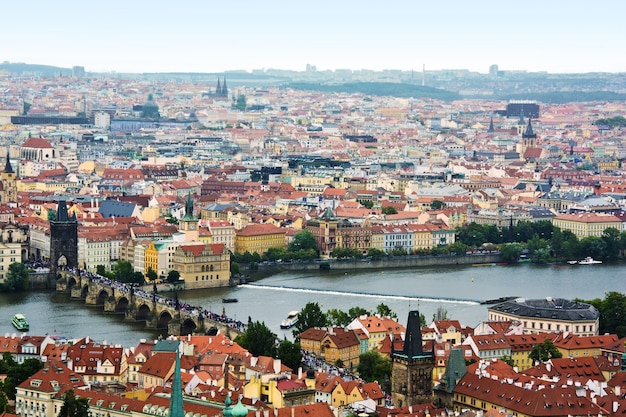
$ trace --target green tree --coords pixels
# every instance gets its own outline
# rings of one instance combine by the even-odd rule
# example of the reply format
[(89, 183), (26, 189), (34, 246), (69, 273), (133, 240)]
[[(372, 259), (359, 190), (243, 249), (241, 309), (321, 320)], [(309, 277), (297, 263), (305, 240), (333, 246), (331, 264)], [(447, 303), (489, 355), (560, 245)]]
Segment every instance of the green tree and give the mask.
[(290, 259), (285, 248), (277, 247), (272, 247), (267, 250), (263, 256), (263, 259), (269, 261), (274, 262), (278, 260), (285, 260)]
[(392, 367), (391, 364), (390, 359), (382, 355), (376, 349), (362, 353), (359, 357), (359, 364), (357, 368), (357, 372), (361, 378), (368, 382), (377, 381), (381, 382), (390, 379)]
[(535, 363), (541, 362), (545, 362), (552, 358), (561, 358), (562, 354), (556, 347), (553, 342), (549, 339), (545, 339), (543, 342), (534, 346), (529, 355), (529, 358)]
[[(115, 264), (113, 268), (113, 275), (117, 281), (128, 283), (130, 282), (134, 282), (134, 270), (133, 266), (130, 262), (122, 260), (118, 260)], [(143, 275), (142, 277), (142, 283), (143, 281)]]
[(177, 283), (180, 279), (180, 273), (176, 270), (170, 270), (168, 273), (167, 278), (167, 282), (172, 283)]
[(149, 267), (147, 272), (146, 275), (149, 281), (152, 282), (156, 281), (158, 277), (158, 275), (156, 271), (151, 267)]
[(373, 258), (371, 259), (373, 260), (379, 260), (383, 258), (386, 254), (384, 251), (376, 248), (370, 248), (367, 253), (367, 257)]
[(48, 221), (57, 219), (56, 218), (56, 210), (52, 209), (48, 209), (47, 215), (47, 219)]
[(612, 261), (616, 260), (619, 256), (621, 244), (620, 239), (620, 232), (617, 228), (609, 227), (604, 230), (602, 234), (601, 239), (603, 243), (603, 259), (608, 261)]
[(510, 355), (505, 355), (499, 358), (501, 360), (509, 365), (509, 366), (514, 367), (515, 365), (515, 363), (513, 359)]
[(592, 305), (599, 311), (600, 315), (599, 333), (603, 334), (607, 333), (616, 335), (621, 338), (626, 336), (626, 295), (614, 291), (605, 293), (604, 301), (598, 298), (591, 300), (576, 300), (578, 301), (582, 301)]
[(0, 386), (5, 396), (10, 400), (14, 400), (15, 398), (16, 387), (40, 370), (43, 366), (43, 363), (37, 359), (27, 359), (21, 364), (19, 364), (14, 360), (9, 352), (5, 352), (0, 363), (0, 374), (5, 374), (6, 377)]
[(450, 253), (452, 253), (458, 255), (465, 255), (468, 250), (469, 250), (469, 246), (465, 244), (462, 242), (455, 242), (451, 244), (450, 244), (448, 249)]
[(25, 289), (28, 281), (28, 272), (26, 268), (23, 263), (16, 262), (9, 265), (8, 271), (6, 275), (5, 281), (2, 285), (2, 289), (9, 292), (20, 291)]
[(341, 327), (345, 327), (352, 321), (349, 316), (347, 312), (337, 309), (329, 309), (326, 313), (327, 320), (329, 325)]
[(365, 208), (372, 209), (374, 205), (373, 201), (369, 200), (363, 200), (359, 202), (361, 203), (360, 204), (364, 206)]
[(246, 98), (245, 95), (241, 94), (239, 94), (236, 101), (236, 104), (233, 106), (237, 109), (241, 111), (245, 111), (247, 106)]
[(9, 407), (9, 402), (7, 397), (5, 393), (1, 391), (0, 392), (0, 414), (5, 413), (3, 412), (8, 412), (10, 408)]
[(381, 210), (381, 213), (387, 215), (393, 214), (397, 214), (398, 212), (396, 208), (392, 206), (383, 206)]
[(524, 248), (520, 243), (515, 242), (513, 243), (505, 243), (500, 246), (500, 250), (503, 260), (509, 263), (515, 263), (523, 252)]
[(236, 337), (234, 341), (250, 352), (254, 356), (265, 356), (276, 357), (276, 337), (266, 325), (264, 322), (255, 321), (249, 323), (246, 332)]
[(348, 315), (351, 321), (361, 316), (368, 315), (368, 311), (362, 307), (353, 307), (348, 310)]
[(382, 317), (389, 317), (393, 319), (397, 319), (397, 315), (390, 307), (383, 303), (380, 304), (376, 306), (376, 314), (380, 315)]
[(65, 393), (63, 397), (63, 403), (57, 416), (60, 417), (88, 417), (90, 416), (88, 400), (89, 401), (88, 397), (77, 398), (74, 393), (73, 389), (68, 389)]
[(302, 351), (299, 343), (286, 340), (282, 340), (279, 345), (277, 351), (277, 356), (281, 361), (284, 364), (293, 370), (297, 369), (301, 366), (302, 362)]
[(302, 250), (314, 250), (317, 254), (318, 250), (318, 243), (315, 237), (310, 231), (306, 230), (302, 230), (294, 235), (293, 240), (289, 243), (288, 250), (292, 252), (296, 252)]
[(442, 201), (438, 200), (433, 200), (430, 205), (432, 211), (433, 210), (439, 210), (446, 206), (446, 203)]
[(238, 275), (240, 272), (240, 267), (239, 263), (232, 261), (230, 267), (230, 271), (232, 275)]
[(294, 336), (295, 336), (310, 328), (327, 326), (328, 320), (326, 316), (322, 311), (319, 304), (316, 302), (308, 302), (298, 314), (298, 319), (293, 332)]
[(436, 311), (437, 312), (433, 314), (433, 321), (438, 321), (447, 320), (448, 311), (443, 307), (441, 306), (439, 306)]

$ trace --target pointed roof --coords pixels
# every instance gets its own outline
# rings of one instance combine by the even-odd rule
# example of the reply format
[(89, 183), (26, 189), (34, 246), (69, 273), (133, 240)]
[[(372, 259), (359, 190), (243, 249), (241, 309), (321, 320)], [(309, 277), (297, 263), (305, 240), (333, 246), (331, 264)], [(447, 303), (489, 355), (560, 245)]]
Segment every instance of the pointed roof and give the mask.
[(189, 191), (185, 207), (185, 214), (182, 219), (182, 220), (187, 221), (194, 221), (198, 220), (194, 217), (193, 210), (193, 202), (191, 197), (191, 193)]
[(7, 150), (6, 162), (5, 167), (3, 172), (6, 173), (14, 173), (10, 160), (9, 151)]
[(536, 138), (537, 136), (534, 132), (532, 127), (531, 120), (529, 117), (528, 122), (528, 123), (524, 132), (522, 136), (524, 138)]
[(185, 412), (183, 406), (182, 386), (181, 373), (180, 360), (180, 356), (177, 348), (176, 355), (175, 368), (173, 378), (172, 386), (172, 390), (170, 400), (169, 417), (185, 417)]
[(493, 116), (491, 116), (490, 121), (489, 127), (488, 129), (488, 133), (494, 133), (495, 131), (493, 121)]
[(75, 215), (69, 216), (66, 201), (63, 199), (58, 201), (56, 218), (55, 221), (58, 222), (66, 222), (68, 223), (77, 221)]
[(431, 356), (433, 352), (424, 352), (422, 344), (422, 338), (419, 310), (412, 310), (414, 311), (409, 311), (408, 316), (403, 351), (394, 351), (394, 355), (402, 355), (411, 358), (427, 356)]

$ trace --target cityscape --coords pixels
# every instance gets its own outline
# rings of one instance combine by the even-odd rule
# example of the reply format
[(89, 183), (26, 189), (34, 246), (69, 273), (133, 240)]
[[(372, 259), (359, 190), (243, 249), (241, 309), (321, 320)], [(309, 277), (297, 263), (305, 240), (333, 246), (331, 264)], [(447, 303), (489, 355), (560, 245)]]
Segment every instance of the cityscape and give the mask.
[[(622, 415), (626, 409), (626, 293), (623, 258), (626, 247), (626, 187), (623, 162), (626, 157), (626, 72), (555, 73), (502, 69), (495, 63), (481, 70), (323, 70), (310, 63), (302, 71), (270, 69), (215, 72), (108, 72), (6, 61), (0, 65), (0, 295), (9, 332), (0, 337), (3, 359), (0, 363), (2, 416), (54, 417), (66, 414), (97, 417), (202, 416), (555, 416)], [(138, 337), (129, 345), (109, 343), (90, 334), (60, 335), (61, 320), (14, 303), (22, 294), (43, 294), (43, 300), (59, 297), (73, 309), (98, 308), (84, 328), (106, 327), (105, 314), (115, 315), (131, 335), (138, 327), (159, 333), (155, 338)], [(484, 312), (477, 323), (458, 304)], [(366, 305), (360, 296), (374, 296)]]

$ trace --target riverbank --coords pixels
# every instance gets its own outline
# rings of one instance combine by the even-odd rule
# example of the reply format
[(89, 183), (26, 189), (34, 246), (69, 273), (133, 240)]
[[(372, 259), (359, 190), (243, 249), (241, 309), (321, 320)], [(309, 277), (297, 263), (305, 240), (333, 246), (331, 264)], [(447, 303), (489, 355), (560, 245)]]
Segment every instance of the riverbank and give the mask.
[(386, 257), (378, 260), (366, 259), (332, 259), (298, 262), (284, 262), (280, 263), (268, 262), (259, 264), (257, 270), (244, 269), (244, 273), (249, 276), (249, 280), (254, 281), (284, 272), (315, 271), (322, 273), (329, 271), (354, 271), (404, 269), (440, 266), (466, 266), (470, 265), (483, 266), (489, 266), (502, 262), (502, 255), (498, 253), (479, 253), (466, 255), (441, 255), (435, 256), (431, 255), (425, 256), (412, 255), (391, 257)]

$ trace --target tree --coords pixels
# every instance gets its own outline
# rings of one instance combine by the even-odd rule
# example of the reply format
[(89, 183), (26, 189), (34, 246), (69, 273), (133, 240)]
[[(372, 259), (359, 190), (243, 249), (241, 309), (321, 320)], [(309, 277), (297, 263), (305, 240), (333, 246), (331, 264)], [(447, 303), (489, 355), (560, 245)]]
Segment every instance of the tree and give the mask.
[(369, 257), (373, 260), (378, 260), (386, 256), (386, 253), (382, 250), (375, 248), (370, 248), (367, 253), (367, 257)]
[(307, 250), (311, 249), (318, 253), (318, 243), (315, 237), (310, 231), (306, 230), (302, 230), (294, 235), (293, 240), (289, 243), (288, 250), (292, 252), (296, 252), (302, 250)]
[(348, 310), (348, 315), (351, 321), (361, 316), (368, 315), (368, 311), (366, 309), (356, 306), (358, 307), (353, 307)]
[(240, 346), (246, 349), (254, 356), (265, 356), (276, 357), (276, 337), (266, 325), (264, 322), (255, 321), (248, 324), (246, 332), (236, 337), (235, 340)]
[(439, 210), (447, 205), (446, 204), (446, 203), (439, 200), (433, 200), (431, 203), (431, 210)]
[(293, 332), (295, 336), (310, 328), (319, 327), (324, 327), (328, 324), (328, 320), (326, 316), (322, 311), (319, 304), (315, 302), (308, 302), (303, 309), (299, 312), (298, 316), (298, 320), (296, 324)]
[[(122, 260), (118, 260), (115, 264), (113, 268), (113, 275), (116, 280), (127, 283), (131, 282), (135, 282), (134, 279), (134, 270), (133, 266), (130, 262)], [(142, 274), (142, 284), (144, 279)]]
[(613, 291), (605, 293), (604, 301), (598, 298), (591, 300), (578, 300), (592, 305), (599, 311), (600, 315), (599, 333), (603, 334), (607, 333), (614, 334), (621, 338), (626, 336), (626, 295)]
[(65, 392), (64, 397), (63, 403), (57, 416), (60, 417), (89, 417), (90, 415), (89, 410), (88, 397), (76, 398), (73, 389), (70, 389)]
[(503, 260), (509, 263), (514, 263), (518, 260), (524, 249), (522, 245), (516, 242), (512, 243), (506, 243), (501, 245), (500, 250)]
[(390, 359), (382, 355), (376, 349), (362, 353), (359, 357), (359, 364), (357, 368), (357, 372), (361, 378), (368, 382), (378, 381), (380, 382), (390, 378), (392, 368)]
[(393, 319), (397, 319), (397, 315), (390, 307), (383, 303), (380, 303), (376, 308), (376, 314), (380, 315), (382, 317), (389, 317)]
[(57, 219), (56, 218), (56, 210), (52, 209), (48, 209), (47, 214), (47, 219), (48, 221)]
[(147, 272), (146, 275), (150, 282), (153, 282), (157, 280), (158, 276), (157, 272), (151, 267), (149, 267)]
[(279, 345), (277, 351), (277, 356), (281, 361), (285, 365), (294, 370), (301, 366), (302, 362), (302, 351), (299, 343), (295, 342), (295, 343), (288, 340), (282, 340)]
[(381, 213), (387, 215), (393, 214), (397, 214), (398, 212), (396, 208), (392, 206), (385, 206), (381, 208)]
[(365, 208), (372, 209), (372, 208), (374, 205), (373, 201), (369, 200), (364, 200), (360, 201), (360, 204), (364, 206)]
[(515, 363), (513, 359), (510, 355), (505, 355), (499, 358), (501, 360), (509, 365), (509, 366), (514, 367), (515, 365)]
[(529, 355), (529, 358), (535, 363), (541, 362), (545, 362), (552, 358), (561, 358), (562, 354), (556, 347), (550, 339), (545, 339), (543, 343), (538, 344), (534, 346)]
[(347, 313), (341, 310), (337, 309), (329, 309), (326, 313), (327, 320), (329, 325), (341, 327), (346, 327), (352, 320)]
[(24, 264), (19, 262), (16, 262), (9, 265), (9, 269), (6, 275), (6, 279), (2, 287), (5, 291), (11, 292), (24, 290), (28, 281), (28, 272)]
[(43, 368), (43, 363), (37, 359), (27, 359), (21, 364), (17, 364), (9, 352), (5, 352), (2, 356), (2, 360), (0, 362), (0, 374), (5, 374), (6, 377), (0, 386), (7, 399), (14, 400), (15, 398), (16, 387)]
[(245, 111), (245, 110), (247, 106), (246, 99), (245, 95), (241, 94), (239, 94), (237, 98), (236, 103), (234, 106), (236, 108), (241, 111)]
[(446, 309), (441, 306), (439, 306), (436, 311), (437, 312), (433, 314), (433, 321), (438, 321), (447, 320), (447, 315), (448, 313)]
[(240, 272), (240, 267), (239, 263), (232, 261), (230, 267), (230, 271), (232, 275), (238, 275)]
[(172, 283), (177, 283), (180, 279), (180, 274), (178, 271), (174, 270), (170, 270), (168, 273), (167, 278), (167, 282)]

